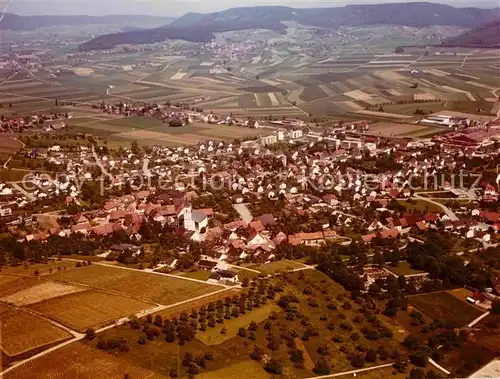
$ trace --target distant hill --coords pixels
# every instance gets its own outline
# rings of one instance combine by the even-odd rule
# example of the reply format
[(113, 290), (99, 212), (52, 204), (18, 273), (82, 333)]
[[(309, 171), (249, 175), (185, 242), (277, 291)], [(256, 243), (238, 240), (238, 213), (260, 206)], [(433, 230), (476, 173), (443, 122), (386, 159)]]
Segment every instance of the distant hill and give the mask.
[(154, 27), (164, 25), (172, 22), (176, 18), (142, 15), (120, 15), (98, 16), (21, 16), (14, 14), (6, 13), (0, 25), (4, 29), (18, 31), (26, 31), (49, 27), (60, 26), (69, 26), (97, 24), (118, 25), (140, 24), (145, 26)]
[(447, 47), (482, 47), (486, 48), (490, 47), (500, 47), (500, 19), (477, 28), (471, 30), (465, 33), (455, 37), (447, 39), (442, 43), (442, 46)]
[(166, 26), (145, 31), (140, 31), (100, 36), (84, 44), (80, 48), (84, 50), (109, 48), (119, 44), (162, 42), (166, 39), (178, 38), (190, 41), (201, 42), (210, 41), (213, 37), (213, 33), (237, 30), (252, 29), (268, 29), (283, 33), (285, 29), (284, 21), (295, 21), (301, 24), (325, 28), (337, 28), (343, 26), (356, 26), (384, 24), (402, 25), (416, 27), (426, 27), (436, 25), (458, 26), (472, 28), (495, 20), (499, 14), (499, 9), (457, 8), (445, 5), (422, 2), (407, 3), (368, 5), (352, 5), (334, 8), (319, 8), (301, 9), (282, 6), (232, 8), (224, 11), (207, 14), (188, 13)]

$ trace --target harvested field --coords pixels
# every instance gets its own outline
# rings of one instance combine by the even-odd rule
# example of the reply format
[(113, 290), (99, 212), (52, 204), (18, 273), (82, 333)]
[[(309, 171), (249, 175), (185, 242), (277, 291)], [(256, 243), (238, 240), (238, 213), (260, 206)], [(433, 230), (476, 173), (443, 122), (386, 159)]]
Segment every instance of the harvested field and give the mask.
[(447, 292), (439, 292), (408, 297), (408, 302), (413, 306), (432, 319), (445, 319), (455, 323), (458, 327), (462, 327), (480, 316), (483, 312), (470, 305)]
[(54, 282), (46, 282), (27, 289), (3, 298), (1, 300), (5, 302), (12, 303), (18, 306), (23, 306), (39, 302), (53, 298), (86, 290), (84, 288), (67, 285)]
[(315, 87), (308, 87), (303, 90), (300, 96), (301, 99), (306, 102), (313, 101), (322, 98), (327, 97), (327, 93), (319, 86)]
[(243, 108), (247, 108), (258, 107), (257, 102), (256, 95), (254, 94), (251, 94), (247, 95), (243, 95), (239, 97), (239, 107)]
[(426, 126), (410, 124), (388, 123), (378, 123), (370, 126), (369, 131), (370, 133), (379, 134), (384, 136), (399, 135), (414, 131), (429, 128)]
[(257, 93), (259, 94), (255, 94), (256, 103), (258, 107), (268, 107), (273, 105), (269, 97), (268, 93)]
[(8, 356), (12, 357), (46, 345), (52, 344), (72, 337), (71, 334), (55, 326), (42, 318), (20, 309), (13, 308), (2, 313), (0, 317), (1, 323), (1, 348)]
[(381, 118), (402, 119), (409, 119), (413, 117), (411, 116), (406, 115), (402, 114), (399, 114), (384, 112), (365, 110), (360, 110), (355, 113), (362, 114), (372, 116), (381, 117)]
[(131, 365), (125, 361), (114, 357), (111, 355), (92, 348), (80, 342), (76, 342), (41, 357), (17, 368), (4, 375), (4, 379), (78, 379), (123, 379), (125, 374), (128, 373), (132, 379), (144, 379), (152, 377), (152, 373), (139, 367)]
[(80, 268), (68, 272), (64, 274), (64, 281), (85, 284), (97, 288), (114, 291), (138, 298), (163, 304), (173, 304), (184, 300), (215, 291), (221, 286), (200, 283), (171, 277), (164, 275), (148, 273), (134, 270), (100, 265), (94, 264), (95, 265)]
[(12, 276), (5, 277), (5, 275), (1, 275), (0, 278), (2, 278), (0, 281), (0, 298), (4, 298), (14, 294), (18, 292), (26, 290), (40, 283), (36, 278), (28, 278)]
[(129, 316), (138, 312), (150, 308), (154, 308), (152, 304), (133, 299), (92, 290), (88, 290), (54, 298), (30, 305), (29, 308), (75, 330), (84, 330), (90, 327), (98, 327), (114, 321), (119, 318)]

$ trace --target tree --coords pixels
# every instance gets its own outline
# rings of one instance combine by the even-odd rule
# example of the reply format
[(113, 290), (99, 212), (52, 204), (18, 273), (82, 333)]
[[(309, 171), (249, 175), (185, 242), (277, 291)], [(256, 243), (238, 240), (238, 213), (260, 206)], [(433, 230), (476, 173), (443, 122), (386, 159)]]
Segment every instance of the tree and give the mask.
[(245, 328), (244, 327), (240, 327), (237, 334), (239, 335), (237, 336), (243, 337), (247, 337), (247, 332)]
[(166, 336), (165, 339), (167, 342), (171, 343), (175, 341), (175, 334), (171, 327), (166, 327), (168, 328), (165, 328), (164, 332)]
[(377, 361), (377, 354), (375, 350), (371, 349), (369, 350), (368, 350), (366, 354), (365, 359), (366, 362), (370, 362), (372, 363)]
[(192, 354), (188, 352), (187, 351), (184, 355), (182, 362), (183, 367), (184, 366), (188, 366), (193, 360), (194, 359)]
[(140, 150), (138, 142), (134, 140), (133, 142), (132, 140), (131, 146), (131, 150), (133, 154), (137, 154), (136, 155), (140, 153)]
[(427, 373), (426, 378), (429, 379), (442, 379), (441, 375), (440, 375), (434, 371), (433, 370), (429, 370)]
[(317, 352), (321, 355), (327, 355), (329, 354), (329, 350), (327, 345), (323, 343), (322, 345), (321, 343), (317, 349)]
[(422, 369), (417, 367), (418, 368), (413, 368), (410, 373), (409, 379), (424, 379), (425, 377), (425, 373)]
[(92, 328), (87, 328), (85, 332), (85, 338), (89, 340), (93, 340), (96, 336), (95, 330)]
[(264, 367), (265, 371), (270, 373), (273, 374), (280, 375), (282, 372), (282, 365), (281, 361), (275, 358), (272, 358), (266, 363)]
[(369, 286), (369, 293), (373, 295), (379, 295), (381, 292), (381, 288), (375, 283), (374, 283)]
[(300, 363), (304, 362), (303, 351), (296, 349), (294, 349), (290, 351), (290, 358), (292, 362), (296, 363)]
[(377, 265), (381, 266), (385, 265), (385, 259), (382, 254), (381, 254), (378, 252), (376, 252), (373, 258), (373, 263)]
[(399, 357), (395, 362), (393, 365), (393, 366), (398, 372), (402, 373), (406, 372), (408, 364), (408, 363), (406, 360), (402, 359)]
[(350, 359), (351, 365), (356, 368), (360, 368), (363, 367), (365, 360), (364, 356), (360, 354), (356, 354), (358, 355), (351, 356)]
[(421, 350), (419, 350), (415, 352), (410, 356), (410, 361), (413, 365), (421, 367), (425, 367), (426, 366), (428, 361), (428, 357), (426, 353)]
[(159, 327), (163, 326), (163, 319), (161, 315), (156, 315), (154, 319), (154, 324)]
[(254, 348), (251, 354), (250, 353), (250, 358), (254, 360), (260, 360), (263, 354), (264, 354), (263, 349), (257, 346), (254, 346)]
[(314, 373), (318, 375), (328, 375), (331, 373), (331, 369), (328, 363), (325, 359), (321, 359), (317, 361), (313, 370)]
[(404, 48), (400, 46), (399, 46), (393, 51), (398, 54), (404, 53)]
[(491, 312), (495, 314), (500, 314), (500, 300), (493, 300), (492, 303)]

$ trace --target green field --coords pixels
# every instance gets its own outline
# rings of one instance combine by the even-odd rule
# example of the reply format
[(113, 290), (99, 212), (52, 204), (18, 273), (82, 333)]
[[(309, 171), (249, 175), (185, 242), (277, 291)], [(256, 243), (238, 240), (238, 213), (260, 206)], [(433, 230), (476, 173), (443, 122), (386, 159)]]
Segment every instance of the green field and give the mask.
[(196, 376), (197, 379), (241, 379), (245, 378), (260, 379), (268, 379), (269, 375), (263, 370), (262, 366), (255, 361), (251, 360), (248, 360), (233, 364), (227, 367), (212, 371), (204, 372)]
[[(240, 327), (247, 327), (253, 321), (257, 323), (260, 323), (265, 320), (274, 312), (279, 312), (280, 308), (275, 304), (269, 303), (258, 308), (239, 316), (240, 317), (225, 321), (224, 324), (218, 324), (213, 328), (209, 328), (204, 332), (199, 332), (196, 337), (200, 341), (207, 345), (218, 345), (234, 337), (237, 333)], [(221, 334), (223, 328), (227, 328), (227, 333)]]
[(419, 274), (423, 273), (423, 271), (415, 270), (410, 267), (408, 263), (409, 262), (400, 262), (399, 261), (398, 266), (394, 267), (389, 265), (384, 266), (386, 269), (399, 276), (400, 275), (408, 275)]
[(259, 271), (265, 274), (272, 274), (283, 271), (288, 271), (299, 268), (304, 267), (304, 265), (293, 261), (287, 260), (280, 260), (278, 261), (274, 261), (266, 264), (249, 266), (251, 269)]
[(166, 125), (160, 120), (156, 118), (151, 117), (139, 116), (131, 116), (133, 117), (119, 118), (121, 119), (110, 120), (104, 122), (111, 125), (117, 125), (137, 129), (150, 129)]

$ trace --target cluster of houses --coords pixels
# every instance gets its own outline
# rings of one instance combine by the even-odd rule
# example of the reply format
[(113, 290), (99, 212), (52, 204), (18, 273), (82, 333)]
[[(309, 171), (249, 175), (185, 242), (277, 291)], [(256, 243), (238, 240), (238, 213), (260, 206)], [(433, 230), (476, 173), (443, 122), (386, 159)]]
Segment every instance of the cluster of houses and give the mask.
[(23, 132), (23, 130), (35, 128), (44, 131), (51, 132), (63, 129), (66, 126), (65, 121), (73, 117), (73, 113), (44, 113), (30, 116), (9, 118), (2, 117), (0, 121), (0, 132), (18, 133)]
[[(339, 129), (305, 133), (292, 126), (255, 140), (236, 143), (212, 141), (194, 146), (173, 148), (155, 147), (148, 152), (125, 149), (119, 156), (83, 146), (76, 149), (55, 145), (43, 152), (42, 159), (63, 168), (64, 176), (49, 178), (41, 175), (32, 177), (35, 190), (24, 194), (12, 184), (0, 183), (0, 223), (32, 197), (40, 201), (59, 195), (65, 196), (68, 204), (80, 202), (82, 181), (92, 181), (105, 175), (108, 180), (106, 190), (113, 190), (140, 181), (144, 186), (118, 198), (109, 198), (102, 208), (77, 214), (64, 226), (55, 221), (50, 228), (26, 233), (15, 219), (8, 229), (20, 240), (48, 241), (51, 236), (67, 237), (76, 232), (86, 236), (106, 237), (121, 230), (140, 246), (142, 226), (152, 222), (175, 227), (177, 233), (193, 241), (210, 243), (211, 248), (197, 264), (211, 271), (211, 280), (238, 280), (233, 272), (225, 265), (248, 260), (265, 263), (276, 259), (276, 249), (280, 244), (319, 246), (329, 243), (351, 244), (353, 237), (344, 235), (347, 229), (355, 229), (360, 241), (368, 244), (379, 239), (402, 239), (436, 229), (448, 231), (460, 238), (474, 239), (485, 246), (497, 243), (500, 226), (500, 212), (479, 208), (480, 202), (497, 203), (499, 195), (495, 181), (485, 181), (475, 190), (455, 190), (449, 180), (436, 181), (434, 190), (477, 206), (450, 210), (444, 204), (441, 211), (402, 211), (390, 206), (395, 202), (404, 204), (415, 195), (412, 186), (423, 184), (420, 179), (460, 171), (470, 159), (496, 159), (498, 152), (493, 145), (467, 149), (437, 140), (412, 141), (407, 139), (387, 139), (350, 133), (347, 126), (339, 136)], [(252, 214), (249, 203), (257, 204), (261, 201), (283, 202), (283, 211), (318, 221), (316, 226), (306, 232), (285, 233), (285, 221), (272, 211)], [(238, 206), (238, 216), (221, 222), (214, 207), (195, 207), (197, 197), (211, 196), (211, 179), (216, 177), (230, 203)], [(395, 166), (368, 173), (362, 168), (365, 160), (389, 162)], [(297, 141), (282, 149), (269, 150), (268, 146), (281, 141)], [(114, 112), (136, 112), (123, 106), (108, 109)], [(132, 247), (114, 247), (135, 255)], [(176, 259), (161, 264), (173, 268)], [(158, 109), (148, 108), (147, 114), (153, 116)], [(333, 216), (323, 222), (325, 215)]]

